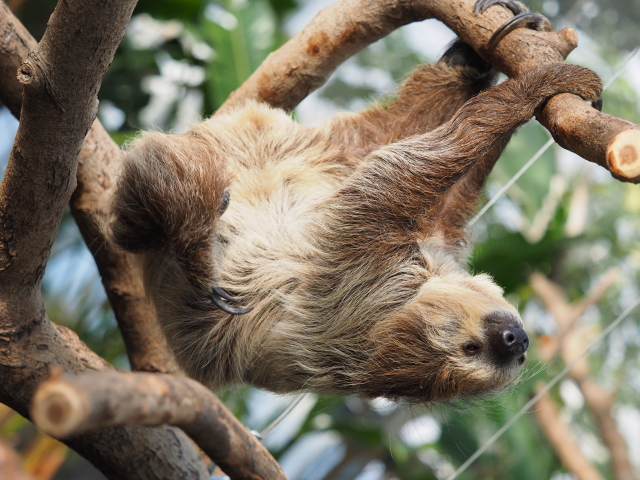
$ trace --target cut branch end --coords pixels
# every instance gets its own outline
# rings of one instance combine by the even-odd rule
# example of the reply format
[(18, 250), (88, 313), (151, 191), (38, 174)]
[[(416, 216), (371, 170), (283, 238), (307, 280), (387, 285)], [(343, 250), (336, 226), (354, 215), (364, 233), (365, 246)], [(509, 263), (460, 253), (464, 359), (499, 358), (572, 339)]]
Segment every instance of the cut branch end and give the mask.
[(76, 390), (63, 381), (55, 379), (44, 383), (37, 391), (32, 403), (31, 415), (35, 424), (46, 433), (57, 438), (63, 438), (72, 434), (87, 416), (89, 409), (88, 401)]
[(614, 176), (618, 178), (630, 179), (635, 182), (640, 182), (640, 130), (631, 129), (620, 132), (613, 140), (608, 147), (606, 154), (607, 166)]

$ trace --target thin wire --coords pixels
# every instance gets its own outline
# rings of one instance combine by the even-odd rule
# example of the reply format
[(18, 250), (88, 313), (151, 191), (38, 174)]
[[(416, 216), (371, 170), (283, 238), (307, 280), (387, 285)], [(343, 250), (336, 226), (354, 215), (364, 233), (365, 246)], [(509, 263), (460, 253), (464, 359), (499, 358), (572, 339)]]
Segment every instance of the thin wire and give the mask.
[(483, 207), (468, 223), (469, 227), (475, 224), (497, 201), (541, 156), (550, 146), (554, 144), (554, 141), (551, 137), (533, 156), (497, 193)]
[(604, 84), (603, 90), (608, 89), (611, 85), (622, 73), (630, 63), (640, 52), (640, 45), (638, 45), (628, 56), (616, 73)]
[(583, 352), (567, 365), (541, 390), (533, 397), (504, 425), (493, 435), (446, 480), (454, 480), (462, 473), (481, 455), (507, 430), (525, 413), (545, 394), (554, 386), (582, 359), (587, 355), (636, 308), (640, 305), (640, 297), (630, 306), (626, 309), (606, 328), (597, 336)]
[[(591, 352), (593, 348), (624, 320), (628, 314), (640, 305), (640, 298), (619, 316), (575, 359), (560, 372), (539, 392), (531, 399), (504, 425), (497, 431), (446, 480), (454, 480), (462, 473), (481, 455), (528, 410), (546, 393), (562, 379), (575, 364)], [(470, 226), (474, 224), (515, 182), (554, 142), (551, 138), (516, 174), (469, 222)], [(603, 91), (607, 90), (622, 73), (630, 63), (640, 52), (640, 44), (629, 54), (621, 66), (603, 86)]]
[[(554, 139), (549, 139), (533, 156), (487, 203), (468, 223), (469, 227), (475, 224), (497, 201), (542, 155), (554, 143)], [(619, 69), (614, 74), (603, 86), (603, 91), (607, 90), (613, 83), (623, 72), (630, 63), (640, 52), (640, 44), (627, 57)]]
[[(478, 458), (485, 451), (543, 395), (552, 388), (577, 361), (589, 352), (596, 342), (605, 336), (631, 311), (639, 304), (640, 300), (624, 313), (615, 321), (584, 351), (582, 355), (564, 369), (540, 392), (535, 396), (513, 417), (499, 430), (447, 480), (453, 480)], [(532, 157), (468, 223), (469, 227), (475, 224), (497, 201), (547, 150), (554, 143), (554, 139), (549, 139)], [(308, 394), (303, 394), (294, 399), (282, 412), (259, 433), (259, 438), (263, 438), (276, 428)], [(622, 73), (627, 66), (640, 52), (640, 45), (635, 50), (631, 52), (620, 68), (607, 82), (603, 88), (604, 92)]]
[(286, 408), (259, 433), (259, 438), (262, 439), (267, 435), (281, 423), (288, 415), (308, 394), (302, 394), (290, 402)]

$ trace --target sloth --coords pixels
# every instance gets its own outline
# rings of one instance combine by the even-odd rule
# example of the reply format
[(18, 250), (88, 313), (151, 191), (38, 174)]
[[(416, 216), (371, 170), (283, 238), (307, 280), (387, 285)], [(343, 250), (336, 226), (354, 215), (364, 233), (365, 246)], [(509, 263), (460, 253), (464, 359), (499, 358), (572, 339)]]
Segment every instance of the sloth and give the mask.
[[(113, 203), (111, 231), (116, 244), (141, 256), (147, 290), (176, 359), (188, 375), (213, 388), (242, 383), (280, 393), (306, 391), (431, 402), (474, 397), (503, 388), (521, 371), (529, 341), (517, 310), (503, 297), (503, 291), (485, 274), (472, 275), (465, 267), (469, 244), (464, 224), (474, 210), (485, 180), (513, 132), (552, 96), (567, 92), (598, 103), (602, 88), (597, 74), (576, 65), (550, 64), (494, 86), (495, 72), (468, 46), (457, 40), (436, 64), (419, 66), (400, 87), (394, 100), (356, 114), (342, 114), (315, 128), (296, 124), (286, 112), (252, 101), (234, 111), (211, 117), (182, 134), (143, 133), (126, 148)], [(509, 3), (515, 13), (529, 21), (532, 15)]]

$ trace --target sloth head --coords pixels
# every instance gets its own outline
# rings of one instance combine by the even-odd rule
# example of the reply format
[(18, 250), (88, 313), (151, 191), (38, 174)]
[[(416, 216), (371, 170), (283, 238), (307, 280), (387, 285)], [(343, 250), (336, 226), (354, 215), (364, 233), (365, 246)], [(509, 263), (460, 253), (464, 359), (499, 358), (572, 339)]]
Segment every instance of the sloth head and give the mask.
[(529, 341), (517, 311), (504, 299), (502, 290), (486, 275), (473, 276), (451, 262), (430, 259), (432, 274), (419, 290), (415, 298), (390, 317), (378, 322), (372, 333), (374, 347), (367, 370), (372, 373), (366, 384), (371, 384), (371, 391), (383, 392), (387, 396), (422, 401), (446, 401), (458, 398), (468, 398), (498, 390), (513, 380), (524, 364)]

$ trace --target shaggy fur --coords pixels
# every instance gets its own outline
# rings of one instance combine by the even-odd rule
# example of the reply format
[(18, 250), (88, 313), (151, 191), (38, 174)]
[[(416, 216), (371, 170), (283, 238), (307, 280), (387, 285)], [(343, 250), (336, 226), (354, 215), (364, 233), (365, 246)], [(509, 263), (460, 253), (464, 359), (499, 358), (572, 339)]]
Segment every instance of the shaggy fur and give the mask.
[[(489, 326), (504, 320), (522, 326), (517, 312), (503, 297), (501, 289), (486, 275), (471, 276), (462, 266), (466, 255), (464, 223), (474, 208), (483, 183), (511, 134), (551, 96), (568, 91), (591, 101), (600, 97), (601, 83), (595, 74), (579, 66), (553, 65), (487, 89), (493, 77), (487, 69), (451, 65), (447, 58), (432, 66), (421, 66), (411, 75), (388, 108), (375, 107), (360, 114), (337, 117), (318, 129), (295, 124), (286, 113), (252, 102), (233, 113), (208, 119), (181, 136), (146, 132), (127, 149), (114, 206), (113, 232), (119, 245), (144, 255), (147, 288), (177, 359), (189, 375), (213, 387), (242, 382), (280, 392), (305, 390), (439, 401), (496, 390), (510, 381), (520, 369), (525, 355), (505, 361), (497, 359), (489, 337)], [(254, 310), (236, 317), (215, 307), (208, 295), (217, 284)], [(230, 194), (229, 208), (222, 214), (225, 192)]]

